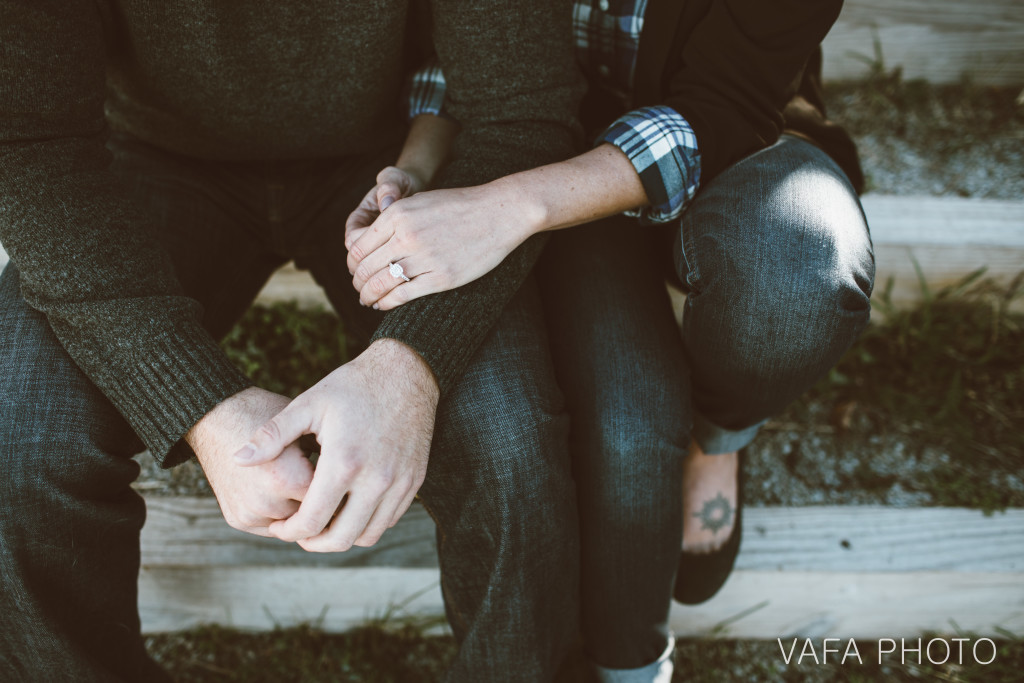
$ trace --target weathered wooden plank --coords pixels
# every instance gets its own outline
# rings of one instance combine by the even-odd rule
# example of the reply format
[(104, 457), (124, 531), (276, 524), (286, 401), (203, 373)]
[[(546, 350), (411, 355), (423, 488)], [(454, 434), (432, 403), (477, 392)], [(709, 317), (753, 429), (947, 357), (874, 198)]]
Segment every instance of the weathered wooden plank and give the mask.
[[(968, 274), (982, 267), (986, 268), (985, 276), (1004, 286), (1024, 269), (1024, 202), (937, 197), (918, 197), (867, 195), (862, 201), (872, 234), (876, 261), (876, 296), (883, 292), (891, 277), (893, 284), (891, 298), (894, 303), (905, 305), (921, 299), (922, 292), (916, 261), (931, 292), (956, 284)], [(1015, 309), (1024, 308), (1024, 300), (1017, 299)]]
[[(1024, 510), (1015, 509), (989, 516), (975, 510), (952, 508), (896, 508), (869, 506), (817, 506), (813, 507), (753, 507), (745, 510), (743, 549), (737, 564), (739, 569), (762, 571), (876, 572), (919, 572), (926, 571), (1024, 573)], [(147, 498), (149, 514), (142, 536), (142, 561), (145, 566), (239, 566), (262, 565), (318, 567), (369, 567), (436, 568), (433, 522), (418, 503), (374, 548), (355, 548), (346, 553), (325, 554), (307, 553), (296, 545), (246, 534), (226, 526), (213, 498), (151, 498)]]
[[(747, 509), (745, 535), (735, 574), (716, 599), (699, 607), (673, 606), (672, 625), (681, 636), (716, 635), (747, 638), (802, 637), (903, 637), (948, 628), (952, 619), (963, 629), (991, 635), (997, 627), (1019, 632), (1024, 626), (1024, 510), (1011, 510), (988, 517), (977, 511), (945, 508), (830, 507)], [(342, 631), (390, 613), (400, 616), (442, 615), (443, 609), (433, 543), (433, 522), (418, 505), (382, 539), (381, 547), (338, 554), (307, 554), (296, 546), (237, 532), (224, 523), (213, 498), (147, 498), (149, 514), (142, 538), (143, 566), (139, 581), (141, 614), (146, 632), (177, 630), (208, 622), (255, 630), (314, 621), (327, 631)]]
[(938, 83), (958, 82), (966, 74), (976, 83), (1015, 85), (1024, 84), (1024, 5), (1017, 0), (846, 0), (838, 21), (824, 41), (824, 77), (828, 79), (862, 78), (870, 69), (863, 59), (875, 60), (874, 40), (879, 40), (885, 68), (901, 67), (905, 78), (919, 78)]
[[(874, 574), (807, 572), (765, 572), (737, 570), (716, 598), (701, 606), (673, 605), (670, 621), (677, 634), (684, 637), (705, 636), (750, 638), (803, 637), (834, 637), (847, 638), (912, 637), (928, 631), (949, 631), (955, 626), (980, 635), (998, 635), (997, 628), (1018, 633), (1024, 631), (1024, 581), (1016, 574), (924, 572)], [(344, 631), (388, 614), (401, 618), (444, 614), (437, 569), (249, 567), (148, 567), (140, 574), (140, 612), (145, 633), (173, 631), (211, 623), (256, 631), (311, 622), (330, 632)]]
[(307, 567), (142, 567), (139, 579), (139, 607), (143, 630), (148, 633), (182, 630), (204, 624), (216, 624), (243, 629), (263, 630), (312, 622), (329, 632), (341, 632), (385, 616), (442, 615), (443, 611), (438, 569), (407, 569), (376, 567), (371, 569)]
[(946, 246), (957, 247), (992, 246), (1014, 250), (1024, 250), (1024, 201), (949, 197), (867, 194), (861, 198), (871, 231), (874, 243)]
[(673, 605), (670, 621), (675, 631), (685, 636), (718, 635), (738, 638), (815, 637), (863, 638), (910, 637), (931, 631), (968, 631), (983, 635), (998, 635), (998, 628), (1018, 634), (1024, 630), (1024, 581), (1019, 574), (922, 572), (865, 574), (855, 573), (737, 571), (714, 599), (700, 606)]
[(398, 525), (388, 531), (373, 548), (355, 547), (345, 553), (308, 553), (298, 546), (272, 538), (259, 537), (233, 529), (226, 524), (215, 500), (207, 497), (148, 497), (147, 501), (147, 520), (141, 536), (142, 561), (145, 566), (238, 566), (260, 565), (318, 567), (399, 567), (406, 568), (437, 567), (433, 522), (421, 505), (413, 505)]
[(982, 511), (958, 508), (896, 508), (881, 506), (816, 506), (808, 507), (746, 508), (742, 551), (736, 565), (742, 569), (759, 571), (876, 572), (995, 572), (1020, 574), (1024, 582), (1024, 510), (1016, 509), (987, 516)]
[(276, 271), (258, 294), (257, 301), (264, 303), (288, 301), (296, 301), (302, 306), (308, 308), (321, 307), (330, 309), (330, 304), (323, 291), (308, 272), (297, 270), (291, 262)]

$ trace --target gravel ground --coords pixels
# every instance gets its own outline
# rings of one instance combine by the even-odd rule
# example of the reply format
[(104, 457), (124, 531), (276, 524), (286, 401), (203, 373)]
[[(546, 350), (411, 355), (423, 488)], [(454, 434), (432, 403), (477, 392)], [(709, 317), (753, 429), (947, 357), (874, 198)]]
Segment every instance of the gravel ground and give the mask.
[(932, 155), (908, 142), (883, 132), (855, 136), (870, 191), (878, 194), (952, 196), (1016, 200), (1024, 196), (1024, 143), (1020, 140), (1004, 139), (987, 141), (977, 147), (958, 151), (940, 162)]
[(872, 81), (828, 84), (825, 91), (827, 109), (832, 119), (843, 124), (857, 143), (869, 191), (883, 194), (953, 196), (1017, 200), (1024, 198), (1024, 93), (1015, 88), (988, 88), (967, 84), (955, 86), (931, 86), (918, 82), (905, 83), (894, 75), (879, 77)]

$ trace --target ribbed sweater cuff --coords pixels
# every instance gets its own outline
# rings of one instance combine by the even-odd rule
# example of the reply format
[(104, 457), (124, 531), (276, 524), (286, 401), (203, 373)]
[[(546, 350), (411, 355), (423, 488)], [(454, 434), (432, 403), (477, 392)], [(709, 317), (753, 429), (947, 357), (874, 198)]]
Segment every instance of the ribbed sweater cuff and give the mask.
[(212, 338), (197, 324), (184, 326), (148, 343), (145, 356), (129, 367), (121, 365), (118, 379), (105, 387), (108, 396), (121, 411), (162, 467), (172, 467), (190, 458), (194, 454), (182, 437), (211, 409), (228, 397), (253, 384), (234, 366)]
[(478, 321), (468, 320), (457, 313), (451, 305), (451, 297), (458, 296), (458, 292), (449, 292), (447, 297), (427, 297), (405, 304), (403, 308), (416, 306), (415, 314), (411, 311), (405, 311), (406, 315), (392, 315), (386, 316), (371, 338), (371, 342), (385, 338), (394, 339), (408, 345), (418, 352), (434, 373), (442, 396), (461, 375), (478, 345), (464, 342), (467, 337), (472, 338), (472, 330)]
[(542, 234), (529, 239), (515, 250), (497, 267), (486, 275), (457, 289), (416, 299), (388, 313), (370, 340), (389, 338), (403, 342), (417, 351), (433, 371), (442, 396), (461, 378), (477, 350), (500, 316), (506, 305), (526, 278), (549, 236)]

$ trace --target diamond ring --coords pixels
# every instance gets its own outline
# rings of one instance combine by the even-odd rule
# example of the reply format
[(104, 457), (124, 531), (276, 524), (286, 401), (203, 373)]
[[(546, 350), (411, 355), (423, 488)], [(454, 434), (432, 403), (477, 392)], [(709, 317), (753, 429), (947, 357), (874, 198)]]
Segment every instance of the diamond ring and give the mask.
[(402, 279), (406, 282), (410, 282), (411, 279), (406, 275), (405, 275), (403, 267), (400, 263), (394, 262), (389, 262), (389, 272), (393, 277)]

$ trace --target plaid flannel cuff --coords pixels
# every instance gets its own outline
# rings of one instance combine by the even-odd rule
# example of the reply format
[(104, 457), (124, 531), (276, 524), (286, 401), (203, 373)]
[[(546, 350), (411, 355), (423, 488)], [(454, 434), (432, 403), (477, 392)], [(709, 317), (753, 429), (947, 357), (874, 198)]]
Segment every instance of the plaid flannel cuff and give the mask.
[(440, 66), (434, 62), (423, 67), (412, 75), (408, 88), (408, 109), (407, 120), (411, 120), (417, 116), (423, 114), (448, 117), (444, 110), (444, 103), (446, 91), (446, 82)]
[(700, 178), (700, 156), (695, 135), (690, 125), (682, 115), (669, 106), (652, 106), (631, 111), (613, 122), (597, 140), (597, 144), (608, 142), (620, 148), (631, 161), (640, 177), (650, 202), (650, 206), (626, 213), (649, 223), (663, 223), (677, 219), (698, 190)]

